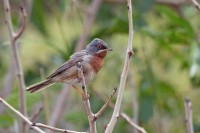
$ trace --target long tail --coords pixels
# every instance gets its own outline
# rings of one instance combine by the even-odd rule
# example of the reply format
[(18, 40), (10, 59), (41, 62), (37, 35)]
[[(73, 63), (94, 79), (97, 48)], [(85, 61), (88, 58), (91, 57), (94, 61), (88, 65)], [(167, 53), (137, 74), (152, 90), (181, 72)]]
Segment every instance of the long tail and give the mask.
[(44, 89), (49, 86), (53, 85), (55, 83), (50, 79), (45, 80), (43, 81), (30, 86), (31, 87), (28, 87), (26, 91), (28, 91), (32, 93), (34, 92), (38, 92)]

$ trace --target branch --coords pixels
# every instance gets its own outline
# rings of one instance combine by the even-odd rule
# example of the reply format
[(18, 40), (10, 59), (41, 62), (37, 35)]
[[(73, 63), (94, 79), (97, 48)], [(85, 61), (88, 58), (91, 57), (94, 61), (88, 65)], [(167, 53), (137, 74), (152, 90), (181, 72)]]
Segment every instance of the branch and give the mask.
[(193, 129), (192, 114), (192, 107), (191, 102), (189, 98), (185, 98), (185, 103), (184, 101), (185, 107), (185, 120), (187, 129), (187, 133), (194, 133)]
[(112, 117), (109, 123), (106, 128), (105, 133), (112, 133), (112, 132), (117, 121), (117, 119), (119, 115), (121, 104), (123, 96), (123, 94), (125, 86), (127, 76), (129, 68), (130, 61), (130, 57), (131, 57), (133, 53), (132, 48), (133, 35), (133, 31), (132, 14), (132, 7), (131, 0), (127, 0), (128, 4), (127, 6), (128, 10), (129, 27), (129, 37), (127, 49), (126, 54), (125, 61), (123, 69), (121, 76), (119, 88), (119, 90), (118, 94), (117, 99), (114, 110)]
[(26, 21), (27, 15), (25, 10), (24, 7), (20, 7), (22, 17), (21, 21), (22, 19), (21, 25), (18, 31), (15, 35), (14, 37), (15, 41), (21, 36), (25, 29), (26, 23)]
[[(123, 112), (120, 112), (120, 114), (118, 114), (132, 126), (138, 130), (139, 131), (143, 133), (147, 133), (144, 128), (139, 126), (135, 123), (134, 124), (134, 120), (133, 122), (130, 117)], [(106, 102), (107, 101), (103, 98), (102, 97), (98, 92), (94, 91), (94, 92), (102, 101)], [(114, 109), (114, 105), (111, 103), (108, 104), (110, 108)]]
[(30, 118), (31, 121), (34, 121), (36, 119), (43, 109), (43, 107), (41, 105), (36, 111)]
[[(24, 8), (21, 8), (22, 14), (22, 23), (20, 28), (18, 32), (16, 34), (14, 31), (11, 19), (10, 11), (10, 7), (9, 0), (3, 0), (5, 12), (5, 17), (6, 23), (8, 27), (10, 38), (10, 40), (12, 48), (13, 58), (15, 65), (15, 69), (17, 76), (19, 88), (19, 109), (21, 113), (25, 116), (26, 116), (27, 112), (26, 108), (26, 104), (25, 89), (26, 89), (25, 84), (23, 73), (23, 72), (20, 59), (19, 54), (18, 48), (17, 41), (22, 34), (25, 28), (26, 20), (26, 14)], [(24, 122), (22, 120), (21, 123), (21, 132), (24, 133), (26, 132), (26, 126)]]
[(112, 98), (116, 92), (117, 89), (115, 87), (112, 93), (109, 98), (99, 111), (95, 114), (92, 113), (91, 107), (89, 99), (89, 97), (86, 86), (85, 82), (85, 78), (83, 74), (83, 71), (82, 66), (80, 62), (77, 63), (78, 77), (81, 82), (82, 82), (82, 86), (83, 94), (82, 93), (84, 103), (88, 117), (89, 124), (90, 126), (90, 131), (88, 132), (92, 133), (96, 133), (97, 132), (96, 129), (96, 120), (99, 119), (103, 112), (106, 108), (110, 102)]
[(89, 124), (90, 126), (90, 131), (88, 132), (92, 133), (96, 133), (97, 132), (96, 129), (96, 122), (94, 118), (95, 118), (93, 113), (92, 112), (90, 103), (89, 98), (89, 97), (86, 86), (85, 82), (85, 78), (83, 74), (82, 66), (80, 62), (78, 62), (77, 65), (78, 73), (78, 77), (81, 82), (82, 82), (83, 98), (84, 103), (85, 107), (88, 117)]
[[(13, 111), (16, 115), (20, 117), (30, 126), (32, 125), (32, 122), (26, 117), (21, 113), (14, 108), (10, 105), (4, 100), (0, 97), (0, 102), (6, 106), (8, 108)], [(46, 133), (37, 127), (33, 127), (33, 129), (39, 133)]]
[(103, 112), (109, 104), (112, 98), (116, 92), (117, 90), (116, 86), (113, 90), (112, 94), (110, 96), (106, 102), (102, 107), (95, 115), (95, 119), (97, 119), (101, 116)]
[(198, 10), (200, 11), (200, 4), (196, 1), (198, 0), (192, 0), (192, 1)]
[(121, 116), (131, 125), (139, 131), (143, 133), (147, 133), (144, 128), (141, 127), (136, 124), (132, 121), (130, 117), (127, 117), (129, 116), (124, 113), (122, 112), (121, 111), (120, 116)]
[(49, 130), (54, 131), (66, 133), (88, 133), (86, 132), (80, 132), (68, 130), (57, 128), (50, 126), (40, 123), (32, 123), (31, 127), (32, 126), (33, 127), (37, 127), (49, 129)]

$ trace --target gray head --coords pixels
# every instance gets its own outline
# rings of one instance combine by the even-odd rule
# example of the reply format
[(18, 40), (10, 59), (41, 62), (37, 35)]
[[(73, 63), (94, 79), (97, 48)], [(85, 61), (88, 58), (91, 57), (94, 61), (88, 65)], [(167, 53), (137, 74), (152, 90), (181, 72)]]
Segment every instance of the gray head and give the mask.
[(86, 48), (87, 53), (92, 55), (97, 54), (105, 53), (106, 55), (107, 51), (112, 51), (112, 49), (108, 47), (108, 45), (102, 40), (98, 38), (96, 38), (88, 44)]

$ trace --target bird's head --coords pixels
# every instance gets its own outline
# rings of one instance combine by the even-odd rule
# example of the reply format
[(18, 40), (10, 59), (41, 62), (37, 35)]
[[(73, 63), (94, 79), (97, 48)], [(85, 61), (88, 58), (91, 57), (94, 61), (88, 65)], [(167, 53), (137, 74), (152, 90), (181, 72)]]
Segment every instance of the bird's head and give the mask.
[(112, 51), (112, 49), (108, 47), (108, 46), (103, 40), (96, 38), (88, 44), (86, 48), (87, 53), (91, 55), (97, 56), (103, 58), (105, 57), (108, 51)]

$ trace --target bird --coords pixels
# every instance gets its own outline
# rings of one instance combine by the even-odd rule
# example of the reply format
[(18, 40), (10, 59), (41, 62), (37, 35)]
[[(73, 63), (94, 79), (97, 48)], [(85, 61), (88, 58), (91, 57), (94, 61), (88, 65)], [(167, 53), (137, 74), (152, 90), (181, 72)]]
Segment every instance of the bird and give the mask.
[(104, 63), (104, 59), (109, 51), (112, 51), (112, 49), (108, 47), (108, 45), (102, 40), (98, 38), (95, 38), (87, 45), (85, 49), (78, 52), (76, 52), (70, 56), (69, 60), (67, 61), (63, 64), (57, 69), (48, 77), (45, 80), (38, 83), (32, 85), (25, 90), (29, 91), (30, 93), (37, 92), (38, 92), (56, 83), (64, 83), (68, 84), (72, 86), (80, 86), (81, 84), (80, 78), (78, 76), (77, 64), (80, 62), (82, 66), (83, 74), (85, 78), (85, 82), (86, 84), (92, 80), (93, 80), (96, 75), (102, 67)]

